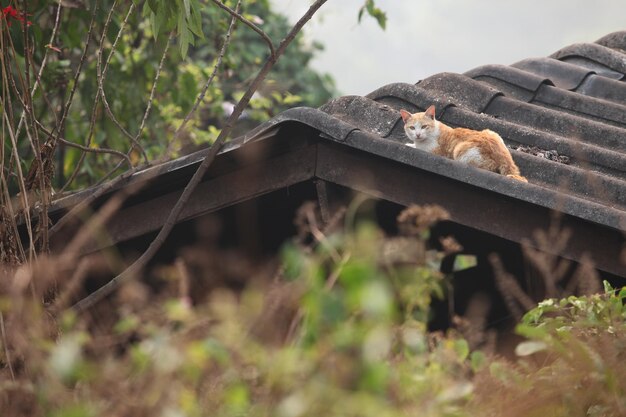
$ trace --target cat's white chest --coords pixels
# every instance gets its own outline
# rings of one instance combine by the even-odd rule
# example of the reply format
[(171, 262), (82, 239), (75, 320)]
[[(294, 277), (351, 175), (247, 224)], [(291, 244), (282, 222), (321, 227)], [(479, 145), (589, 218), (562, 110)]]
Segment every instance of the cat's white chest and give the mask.
[(414, 141), (414, 143), (412, 147), (428, 152), (432, 152), (437, 148), (438, 144), (439, 143), (435, 140), (430, 138), (427, 138), (427, 139), (419, 141)]

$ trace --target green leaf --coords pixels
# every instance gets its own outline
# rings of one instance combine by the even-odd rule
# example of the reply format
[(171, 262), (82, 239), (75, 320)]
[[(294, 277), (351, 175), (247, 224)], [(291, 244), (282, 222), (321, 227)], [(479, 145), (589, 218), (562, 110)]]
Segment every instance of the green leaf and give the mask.
[(386, 27), (387, 18), (386, 14), (379, 9), (377, 9), (375, 13), (372, 15), (377, 21), (380, 27), (385, 31)]
[(152, 12), (156, 14), (158, 10), (158, 4), (157, 0), (148, 0), (148, 2), (147, 2), (149, 7), (152, 11)]
[(468, 343), (464, 339), (454, 340), (454, 351), (455, 351), (457, 355), (459, 360), (464, 361), (469, 355), (470, 351)]
[(529, 356), (533, 354), (547, 349), (547, 343), (540, 341), (525, 341), (518, 344), (515, 349), (516, 356)]
[(225, 391), (224, 400), (225, 405), (229, 410), (231, 414), (235, 415), (239, 414), (244, 415), (246, 410), (250, 404), (250, 394), (247, 386), (243, 384), (236, 384)]
[(364, 284), (372, 279), (376, 275), (376, 271), (373, 265), (361, 261), (355, 260), (346, 264), (341, 271), (339, 278), (340, 282), (349, 290), (361, 288)]
[(343, 305), (342, 300), (336, 293), (330, 293), (324, 292), (320, 294), (319, 302), (319, 306), (322, 312), (322, 317), (325, 323), (332, 325), (338, 324), (344, 321), (346, 317), (346, 312)]
[(198, 94), (198, 86), (195, 78), (193, 74), (185, 70), (180, 76), (179, 85), (179, 91), (178, 104), (184, 109), (191, 108)]
[(365, 10), (365, 6), (364, 6), (360, 8), (358, 14), (358, 23), (360, 23), (362, 19), (363, 14)]
[(358, 17), (358, 21), (360, 24), (364, 11), (366, 11), (373, 18), (376, 20), (380, 27), (384, 30), (386, 29), (386, 25), (387, 19), (386, 13), (376, 6), (374, 0), (366, 0), (365, 4), (359, 9)]
[(118, 334), (122, 334), (127, 333), (133, 331), (139, 327), (140, 323), (138, 318), (134, 315), (130, 315), (124, 317), (114, 325), (114, 332)]
[(189, 46), (192, 41), (191, 34), (188, 29), (187, 22), (183, 14), (178, 15), (178, 22), (177, 29), (179, 36), (179, 45), (182, 58), (184, 59), (186, 58)]
[(284, 270), (285, 277), (289, 280), (293, 280), (299, 277), (303, 269), (305, 259), (302, 252), (292, 243), (288, 243), (283, 246), (281, 250), (281, 257)]
[(95, 416), (96, 414), (95, 410), (92, 409), (93, 406), (89, 406), (85, 404), (78, 404), (74, 405), (64, 406), (50, 413), (50, 417), (88, 417)]
[(160, 22), (157, 16), (154, 12), (151, 12), (149, 18), (150, 26), (153, 33), (153, 36), (155, 40), (156, 40), (159, 34), (160, 26)]
[(363, 388), (369, 391), (384, 394), (386, 391), (390, 374), (389, 366), (383, 362), (377, 363), (368, 363), (364, 368), (362, 376), (358, 384)]
[(549, 332), (545, 328), (524, 324), (518, 324), (515, 329), (516, 333), (529, 339), (542, 340), (549, 336)]
[(455, 257), (454, 262), (453, 271), (456, 272), (471, 268), (477, 266), (477, 259), (475, 255), (468, 255), (460, 254)]
[(487, 359), (484, 353), (480, 351), (475, 351), (471, 353), (470, 358), (470, 365), (473, 371), (477, 372), (483, 369), (487, 363)]
[(201, 39), (204, 39), (204, 34), (202, 28), (202, 18), (199, 0), (191, 0), (191, 13), (189, 19), (189, 29), (197, 36)]
[(222, 365), (227, 365), (230, 361), (230, 354), (227, 348), (218, 340), (211, 337), (204, 340), (203, 345), (202, 345), (208, 355), (209, 358), (214, 360), (218, 363)]

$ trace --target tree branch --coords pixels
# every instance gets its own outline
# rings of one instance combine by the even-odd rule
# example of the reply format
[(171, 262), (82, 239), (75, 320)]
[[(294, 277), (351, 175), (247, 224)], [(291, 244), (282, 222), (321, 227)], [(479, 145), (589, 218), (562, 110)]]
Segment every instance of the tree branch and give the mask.
[[(41, 77), (46, 66), (48, 57), (49, 49), (46, 48), (40, 69), (39, 70), (35, 83), (31, 92), (31, 97), (34, 97), (38, 87), (41, 83)], [(59, 3), (57, 8), (54, 27), (53, 28), (49, 44), (53, 44), (57, 33), (60, 22), (61, 11), (63, 6)], [(18, 123), (15, 134), (16, 138), (20, 134), (23, 123), (25, 119), (25, 112), (23, 112)]]
[(160, 77), (161, 72), (169, 49), (172, 38), (173, 39), (175, 32), (171, 31), (168, 38), (156, 72), (155, 78), (154, 78), (147, 106), (143, 116), (136, 136), (135, 137), (135, 141), (138, 141), (142, 133), (145, 126), (145, 123), (150, 113), (152, 106), (156, 89), (157, 83)]
[(270, 37), (261, 29), (242, 15), (235, 10), (231, 9), (220, 0), (212, 0), (212, 2), (222, 9), (226, 11), (230, 14), (235, 18), (239, 20), (258, 34), (260, 35), (267, 44), (271, 55), (270, 59), (276, 59), (276, 52), (272, 41)]
[(55, 141), (58, 141), (70, 147), (74, 148), (90, 153), (109, 154), (114, 155), (122, 159), (128, 163), (129, 169), (132, 168), (132, 163), (128, 155), (122, 152), (111, 149), (105, 148), (93, 148), (78, 144), (67, 140), (57, 135), (56, 138), (53, 133), (46, 129), (39, 121), (35, 120), (36, 125), (42, 132), (50, 137), (55, 137)]
[[(61, 119), (60, 124), (57, 129), (58, 132), (62, 132), (64, 125), (66, 119), (73, 101), (74, 95), (78, 84), (78, 80), (82, 70), (92, 36), (95, 20), (99, 7), (100, 0), (96, 0), (92, 14), (85, 44), (77, 69), (75, 73), (72, 87), (70, 94), (64, 108)], [(62, 192), (73, 182), (79, 171), (85, 157), (85, 153), (82, 153), (72, 173), (59, 192)], [(86, 146), (89, 147), (93, 127), (90, 123), (90, 132), (86, 141)], [(93, 119), (93, 115), (96, 113), (92, 113), (92, 121)]]
[[(101, 77), (102, 72), (101, 69), (102, 56), (104, 48), (104, 43), (113, 12), (117, 4), (117, 0), (115, 0), (113, 3), (105, 21), (100, 41), (97, 52), (97, 69), (96, 73), (97, 77)], [(98, 87), (94, 100), (90, 118), (89, 130), (86, 139), (85, 146), (89, 147), (94, 133), (96, 121), (98, 105), (100, 98), (100, 90)], [(62, 187), (61, 191), (65, 190), (76, 177), (83, 162), (86, 154), (82, 152), (71, 175), (66, 184)], [(94, 21), (99, 2), (97, 0), (92, 17), (92, 25)], [(88, 35), (88, 41), (91, 36), (93, 25), (90, 28)], [(83, 58), (87, 51), (88, 45), (87, 41), (83, 54)], [(75, 78), (75, 84), (78, 80), (78, 77)], [(100, 78), (98, 78), (98, 86), (100, 83)], [(66, 107), (69, 111), (69, 106)]]
[[(211, 74), (205, 83), (192, 108), (187, 114), (184, 120), (175, 132), (173, 137), (164, 154), (165, 159), (171, 154), (173, 145), (175, 144), (180, 134), (191, 118), (204, 98), (209, 87), (212, 83), (216, 75), (218, 70), (221, 66), (222, 62), (228, 46), (230, 43), (232, 33), (235, 27), (236, 16), (233, 16), (228, 30), (225, 36), (224, 42), (215, 63)], [(235, 8), (238, 10), (241, 2), (239, 0)]]
[(148, 157), (140, 143), (137, 140), (137, 138), (130, 134), (121, 124), (113, 113), (109, 105), (104, 88), (104, 82), (109, 64), (122, 33), (127, 22), (135, 7), (134, 3), (131, 3), (128, 11), (121, 25), (106, 61), (101, 73), (101, 64), (102, 54), (98, 53), (97, 72), (98, 87), (106, 112), (111, 120), (118, 128), (122, 133), (125, 136), (131, 141), (132, 145), (131, 149), (138, 148), (145, 162), (148, 163)]

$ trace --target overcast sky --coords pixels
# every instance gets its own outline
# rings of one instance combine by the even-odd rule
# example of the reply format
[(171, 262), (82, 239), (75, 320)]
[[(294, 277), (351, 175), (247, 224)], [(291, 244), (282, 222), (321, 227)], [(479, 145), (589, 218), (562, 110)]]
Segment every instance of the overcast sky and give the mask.
[[(369, 18), (357, 25), (357, 13), (364, 0), (328, 0), (305, 29), (306, 39), (320, 41), (325, 47), (313, 64), (314, 68), (333, 76), (341, 93), (365, 95), (379, 87), (394, 82), (415, 82), (439, 72), (463, 72), (484, 64), (511, 64), (525, 58), (548, 55), (569, 44), (581, 42), (592, 42), (610, 32), (626, 29), (626, 2), (622, 0), (396, 0), (376, 0), (376, 4), (388, 13), (387, 31), (380, 30), (374, 20)], [(311, 0), (271, 0), (277, 10), (295, 21), (311, 5)]]

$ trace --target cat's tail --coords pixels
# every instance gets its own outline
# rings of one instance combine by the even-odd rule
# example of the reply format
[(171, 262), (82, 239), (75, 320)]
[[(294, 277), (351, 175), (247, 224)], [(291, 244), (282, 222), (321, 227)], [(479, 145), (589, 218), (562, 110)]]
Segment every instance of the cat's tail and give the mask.
[(527, 184), (528, 180), (526, 178), (520, 175), (514, 174), (507, 174), (506, 176), (513, 179), (524, 182), (526, 182)]

